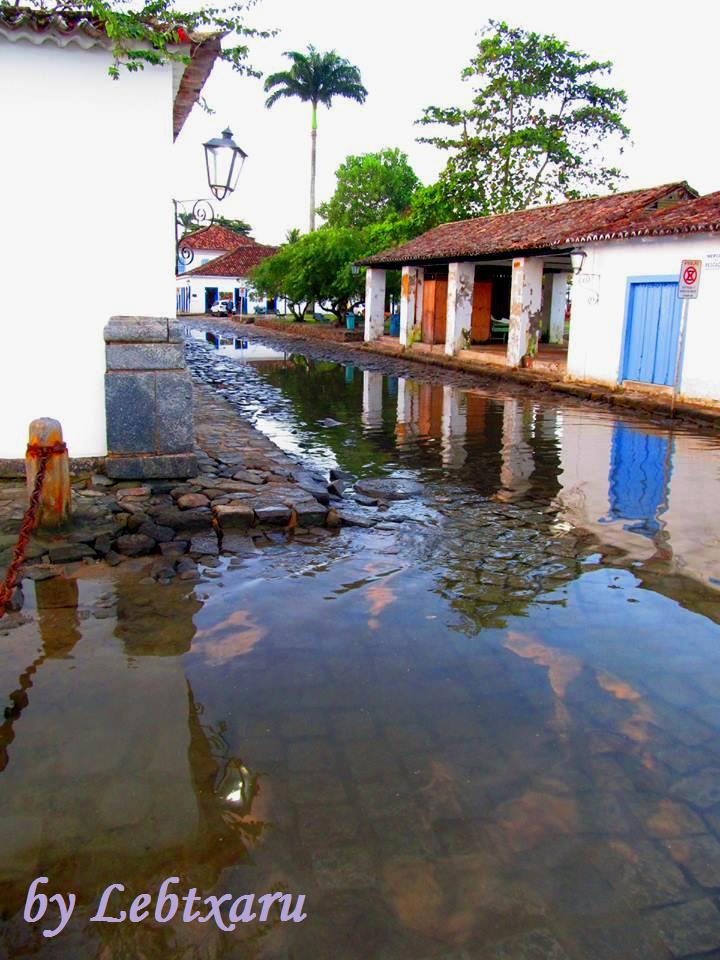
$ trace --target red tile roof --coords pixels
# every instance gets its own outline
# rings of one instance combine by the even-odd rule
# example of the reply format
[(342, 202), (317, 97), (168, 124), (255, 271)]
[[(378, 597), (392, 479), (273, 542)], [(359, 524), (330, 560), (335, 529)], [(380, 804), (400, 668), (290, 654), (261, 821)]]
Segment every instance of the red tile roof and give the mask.
[(248, 238), (243, 238), (246, 242), (238, 246), (232, 251), (224, 254), (179, 275), (179, 279), (189, 276), (227, 277), (231, 276), (246, 277), (251, 269), (268, 257), (278, 252), (278, 247), (260, 244)]
[(663, 209), (643, 212), (615, 221), (601, 229), (576, 235), (569, 240), (573, 243), (580, 243), (592, 240), (619, 239), (640, 236), (659, 236), (677, 234), (703, 232), (720, 232), (720, 191), (697, 198), (682, 202)]
[(214, 224), (191, 233), (182, 239), (183, 246), (187, 246), (194, 250), (231, 251), (242, 245), (255, 245), (256, 241), (251, 238), (238, 233), (220, 225)]
[[(96, 45), (110, 47), (113, 42), (108, 38), (103, 22), (92, 16), (90, 9), (66, 10), (48, 10), (4, 4), (0, 6), (0, 35), (9, 40), (27, 39), (35, 45), (50, 41), (62, 47), (75, 44), (86, 50)], [(195, 33), (189, 35), (180, 27), (182, 45), (186, 44), (190, 62), (184, 67), (173, 105), (173, 137), (177, 138), (210, 73), (221, 50), (221, 34), (207, 35)], [(158, 29), (163, 29), (162, 24), (149, 24)]]
[(365, 265), (388, 266), (458, 259), (488, 258), (549, 249), (570, 245), (573, 236), (602, 228), (623, 219), (631, 219), (677, 191), (683, 199), (695, 198), (697, 193), (683, 181), (646, 189), (638, 190), (507, 213), (443, 224), (400, 246), (376, 254), (361, 261)]

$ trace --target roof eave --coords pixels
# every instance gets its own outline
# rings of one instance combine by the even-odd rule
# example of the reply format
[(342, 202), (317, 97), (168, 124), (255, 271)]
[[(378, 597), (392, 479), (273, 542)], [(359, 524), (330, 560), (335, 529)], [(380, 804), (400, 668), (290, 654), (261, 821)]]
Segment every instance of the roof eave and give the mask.
[(177, 139), (193, 107), (198, 100), (203, 87), (209, 77), (215, 63), (221, 52), (221, 41), (224, 34), (216, 34), (205, 40), (192, 44), (190, 55), (191, 61), (185, 66), (175, 98), (173, 106), (173, 140)]

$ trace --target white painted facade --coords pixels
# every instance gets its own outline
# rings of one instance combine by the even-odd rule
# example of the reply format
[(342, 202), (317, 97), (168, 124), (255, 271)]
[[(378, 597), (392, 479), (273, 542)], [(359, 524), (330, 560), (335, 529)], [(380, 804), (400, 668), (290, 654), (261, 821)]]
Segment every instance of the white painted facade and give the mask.
[[(172, 207), (166, 187), (172, 144), (173, 67), (148, 67), (134, 75), (124, 71), (118, 81), (109, 79), (110, 52), (97, 45), (85, 50), (75, 42), (61, 48), (49, 37), (40, 45), (21, 38), (11, 42), (0, 36), (0, 89), (12, 92), (0, 99), (0, 123), (3, 133), (3, 179), (9, 187), (3, 194), (3, 229), (0, 233), (2, 320), (0, 339), (0, 458), (23, 458), (30, 420), (44, 415), (60, 419), (72, 458), (106, 454), (103, 329), (112, 315), (175, 316), (174, 277), (168, 268), (174, 241)], [(131, 279), (122, 279), (129, 256), (133, 259)]]
[(679, 395), (689, 400), (720, 401), (720, 237), (716, 234), (694, 234), (585, 243), (581, 246), (588, 253), (581, 273), (573, 282), (571, 319), (567, 374), (570, 379), (616, 387), (622, 374), (626, 317), (626, 298), (629, 278), (668, 276), (678, 277), (682, 259), (698, 259), (703, 261), (698, 299), (689, 301), (684, 359), (680, 373)]
[[(248, 313), (253, 314), (256, 307), (265, 309), (267, 305), (267, 297), (257, 297), (247, 278), (232, 276), (214, 276), (188, 275), (178, 277), (176, 284), (178, 314), (198, 315), (206, 313), (206, 290), (211, 291), (217, 289), (219, 299), (224, 294), (228, 294), (230, 298), (234, 299), (236, 290), (240, 290), (240, 297), (247, 297)], [(283, 312), (283, 301), (279, 301), (279, 311)], [(183, 299), (182, 293), (183, 289), (189, 291)], [(188, 304), (190, 309), (183, 309), (183, 304)]]

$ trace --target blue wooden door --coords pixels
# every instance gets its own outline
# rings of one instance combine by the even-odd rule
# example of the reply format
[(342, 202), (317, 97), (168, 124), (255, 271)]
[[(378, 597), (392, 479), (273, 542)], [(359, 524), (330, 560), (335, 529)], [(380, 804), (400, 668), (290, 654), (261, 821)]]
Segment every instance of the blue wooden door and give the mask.
[(648, 433), (619, 422), (614, 425), (609, 481), (610, 518), (631, 520), (633, 524), (626, 525), (625, 529), (651, 537), (661, 528), (660, 515), (667, 509), (672, 450), (670, 438), (664, 434)]
[(677, 295), (678, 283), (669, 281), (639, 281), (630, 283), (627, 311), (625, 348), (622, 379), (639, 381), (661, 385), (672, 385), (674, 380), (678, 346), (682, 304)]

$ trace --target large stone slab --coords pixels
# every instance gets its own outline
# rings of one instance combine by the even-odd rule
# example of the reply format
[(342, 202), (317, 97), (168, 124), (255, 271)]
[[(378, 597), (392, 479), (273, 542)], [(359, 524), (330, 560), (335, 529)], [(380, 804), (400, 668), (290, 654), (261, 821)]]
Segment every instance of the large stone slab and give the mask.
[(139, 374), (107, 373), (105, 379), (106, 411), (108, 449), (114, 453), (142, 453), (154, 451), (156, 434), (155, 411), (156, 396), (155, 392), (156, 380), (154, 372), (147, 372)]
[(176, 343), (108, 343), (106, 347), (106, 361), (108, 370), (149, 370), (182, 369), (184, 365), (184, 353), (182, 344)]
[(196, 475), (198, 469), (195, 456), (191, 454), (161, 455), (150, 454), (146, 456), (108, 456), (106, 463), (107, 475), (114, 479), (162, 479), (175, 478), (182, 479)]
[(176, 321), (170, 321), (166, 318), (125, 316), (116, 316), (111, 318), (104, 331), (104, 338), (106, 342), (168, 342), (171, 323), (174, 328), (179, 326)]
[(415, 481), (403, 478), (387, 477), (369, 478), (358, 481), (355, 485), (355, 489), (366, 497), (384, 500), (402, 500), (420, 496), (423, 490), (422, 484)]

